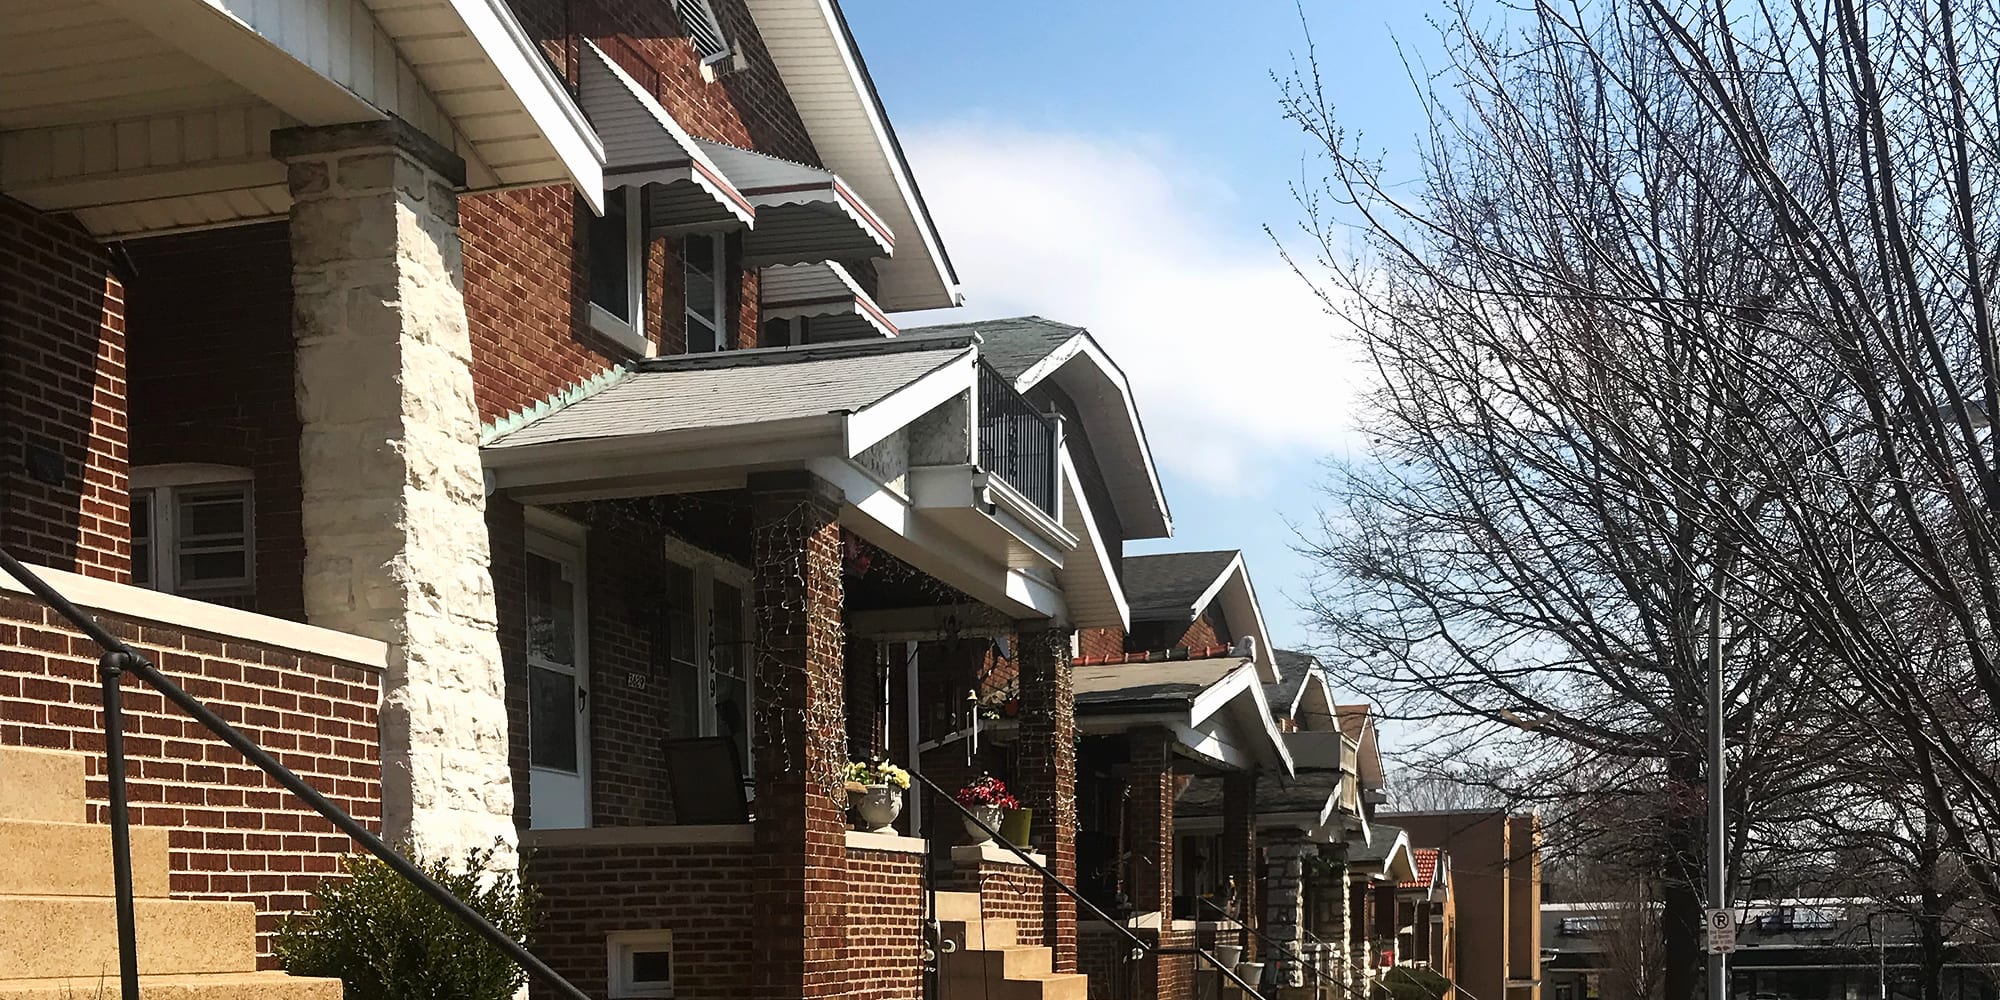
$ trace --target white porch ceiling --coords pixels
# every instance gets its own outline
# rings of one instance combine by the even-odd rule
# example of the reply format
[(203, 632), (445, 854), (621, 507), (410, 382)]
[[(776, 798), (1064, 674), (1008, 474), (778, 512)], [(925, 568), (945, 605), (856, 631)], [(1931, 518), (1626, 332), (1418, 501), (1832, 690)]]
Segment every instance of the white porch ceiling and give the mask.
[(269, 158), (269, 132), (274, 128), (402, 118), (465, 158), (470, 189), (572, 181), (593, 200), (601, 198), (603, 150), (554, 73), (499, 0), (0, 0), (0, 191), (46, 211), (73, 211), (95, 235), (109, 239), (278, 216), (289, 210), (282, 167)]

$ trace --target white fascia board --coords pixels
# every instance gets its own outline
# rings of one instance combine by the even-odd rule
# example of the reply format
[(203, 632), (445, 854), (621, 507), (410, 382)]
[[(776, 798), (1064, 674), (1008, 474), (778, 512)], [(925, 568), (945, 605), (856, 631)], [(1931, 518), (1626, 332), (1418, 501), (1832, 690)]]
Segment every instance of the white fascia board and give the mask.
[(718, 428), (695, 429), (603, 439), (555, 441), (513, 448), (489, 446), (481, 449), (482, 463), (499, 489), (615, 478), (632, 478), (650, 474), (673, 474), (705, 469), (743, 468), (828, 454), (839, 446), (840, 415), (827, 414)]
[(1068, 448), (1066, 444), (1059, 449), (1059, 470), (1062, 488), (1065, 492), (1064, 515), (1072, 534), (1076, 534), (1103, 580), (1118, 614), (1118, 624), (1121, 629), (1130, 630), (1131, 610), (1109, 552), (1099, 531)]
[(1295, 767), (1275, 722), (1271, 717), (1254, 661), (1245, 660), (1244, 664), (1201, 692), (1189, 707), (1189, 723), (1198, 727), (1208, 723), (1225, 708), (1241, 702), (1242, 707), (1232, 714), (1232, 720), (1241, 728), (1254, 731), (1258, 748), (1261, 752), (1256, 756), (1272, 765), (1274, 770), (1286, 777), (1296, 775)]
[(450, 0), (469, 34), (481, 47), (506, 84), (553, 149), (576, 188), (596, 213), (602, 215), (605, 190), (603, 175), (605, 156), (603, 145), (535, 43), (524, 32), (503, 0)]
[(1291, 718), (1298, 719), (1302, 717), (1301, 710), (1309, 691), (1317, 690), (1319, 700), (1326, 716), (1333, 721), (1336, 731), (1338, 725), (1337, 714), (1331, 693), (1326, 684), (1324, 670), (1312, 664), (1308, 664), (1306, 677), (1287, 709)]
[(1224, 600), (1224, 613), (1233, 624), (1247, 617), (1251, 623), (1250, 634), (1257, 639), (1256, 661), (1264, 683), (1276, 683), (1280, 678), (1264, 617), (1255, 596), (1242, 554), (1238, 552), (1228, 565), (1193, 604), (1189, 610), (1197, 620), (1210, 604), (1219, 599)]
[(1256, 757), (1225, 740), (1219, 729), (1191, 726), (1176, 722), (1167, 727), (1175, 736), (1183, 755), (1198, 757), (1234, 770), (1243, 771), (1254, 771), (1259, 763)]
[(1240, 694), (1244, 689), (1256, 685), (1251, 662), (1247, 660), (1199, 693), (1191, 703), (1189, 711), (1189, 723), (1195, 725), (1201, 725)]
[(849, 525), (858, 534), (915, 567), (1005, 615), (1022, 620), (1052, 619), (1059, 624), (1067, 622), (1067, 610), (1060, 590), (988, 558), (973, 547), (923, 518), (912, 503), (848, 459), (823, 458), (808, 462), (808, 468), (841, 490), (847, 505), (864, 516)]
[(1020, 537), (1053, 565), (1060, 568), (1066, 554), (1078, 548), (1080, 540), (1058, 521), (1040, 508), (1000, 477), (985, 471), (978, 476), (980, 490), (988, 508), (988, 513), (1009, 527), (1010, 532)]
[(976, 378), (975, 351), (968, 349), (953, 360), (856, 412), (847, 415), (844, 427), (846, 457), (856, 457), (885, 438), (959, 395), (970, 393)]
[(1023, 372), (1015, 381), (1016, 390), (1024, 392), (1055, 374), (1072, 361), (1080, 358), (1093, 365), (1100, 375), (1118, 394), (1138, 452), (1137, 466), (1145, 472), (1151, 500), (1157, 510), (1164, 530), (1160, 537), (1172, 536), (1173, 530), (1171, 513), (1130, 384), (1122, 370), (1086, 331), (1078, 334)]

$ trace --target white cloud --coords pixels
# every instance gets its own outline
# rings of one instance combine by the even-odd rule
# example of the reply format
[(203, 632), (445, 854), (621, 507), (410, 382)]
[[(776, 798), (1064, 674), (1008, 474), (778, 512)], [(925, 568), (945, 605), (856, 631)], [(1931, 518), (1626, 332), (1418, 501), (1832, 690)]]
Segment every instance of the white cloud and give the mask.
[(1334, 335), (1339, 323), (1285, 264), (1255, 222), (1230, 222), (1216, 209), (1233, 200), (1226, 183), (1201, 171), (1193, 154), (1152, 142), (978, 124), (916, 129), (903, 135), (913, 166), (967, 292), (966, 308), (901, 320), (906, 324), (1031, 314), (1088, 327), (1134, 383), (1156, 460), (1219, 493), (1259, 493), (1267, 461), (1322, 455), (1342, 445), (1351, 425), (1356, 369)]

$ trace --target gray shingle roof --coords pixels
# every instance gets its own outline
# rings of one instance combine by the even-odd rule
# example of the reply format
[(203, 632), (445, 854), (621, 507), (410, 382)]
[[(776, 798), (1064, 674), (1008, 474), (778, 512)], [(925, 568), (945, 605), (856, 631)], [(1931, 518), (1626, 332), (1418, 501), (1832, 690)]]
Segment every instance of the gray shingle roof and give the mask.
[(1368, 844), (1350, 844), (1348, 859), (1351, 864), (1366, 864), (1379, 865), (1387, 861), (1396, 845), (1396, 840), (1406, 832), (1399, 827), (1376, 823), (1372, 827)]
[(1288, 715), (1311, 670), (1317, 669), (1317, 661), (1311, 655), (1292, 650), (1274, 649), (1273, 654), (1281, 678), (1278, 683), (1264, 685), (1266, 698), (1276, 716), (1282, 717)]
[(1207, 659), (1141, 663), (1074, 666), (1071, 670), (1076, 704), (1079, 709), (1157, 703), (1162, 708), (1189, 705), (1207, 688), (1247, 662), (1238, 656)]
[(1239, 555), (1238, 549), (1219, 551), (1126, 556), (1123, 562), (1122, 584), (1135, 617), (1143, 612), (1186, 612)]
[(638, 362), (627, 377), (489, 442), (487, 447), (504, 449), (557, 442), (632, 436), (680, 430), (744, 425), (834, 413), (860, 411), (956, 359), (967, 342), (941, 337), (913, 343), (899, 340), (695, 355)]
[(1086, 333), (1083, 328), (1051, 321), (1037, 315), (914, 328), (903, 330), (903, 336), (960, 336), (976, 332), (982, 339), (981, 356), (1008, 380), (1018, 380), (1022, 374), (1073, 338)]

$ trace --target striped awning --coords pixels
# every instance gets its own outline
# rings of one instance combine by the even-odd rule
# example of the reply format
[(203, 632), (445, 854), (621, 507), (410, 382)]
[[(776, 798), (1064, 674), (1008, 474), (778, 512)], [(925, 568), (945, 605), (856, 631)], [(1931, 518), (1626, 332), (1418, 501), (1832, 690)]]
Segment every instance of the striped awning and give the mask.
[(895, 240), (887, 225), (836, 175), (823, 169), (718, 142), (696, 139), (695, 143), (750, 202), (756, 214), (755, 227), (745, 238), (745, 264), (752, 266), (861, 260), (892, 255)]
[(765, 321), (807, 319), (810, 343), (897, 336), (897, 329), (868, 293), (840, 263), (829, 261), (814, 263), (774, 265), (762, 268), (760, 284), (760, 312)]
[(580, 104), (606, 149), (605, 187), (645, 186), (650, 220), (654, 229), (694, 230), (753, 225), (757, 214), (751, 200), (734, 185), (705, 150), (618, 61), (595, 43), (584, 39), (579, 72)]

